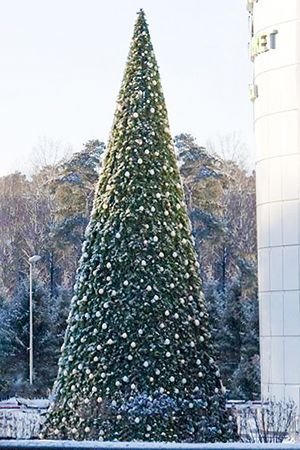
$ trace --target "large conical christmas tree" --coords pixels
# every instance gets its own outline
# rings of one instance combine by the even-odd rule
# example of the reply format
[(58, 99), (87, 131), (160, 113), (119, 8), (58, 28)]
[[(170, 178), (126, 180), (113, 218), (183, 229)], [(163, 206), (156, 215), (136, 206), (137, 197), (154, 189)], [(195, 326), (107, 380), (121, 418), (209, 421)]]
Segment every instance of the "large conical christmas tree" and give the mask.
[(104, 166), (96, 192), (94, 204), (80, 262), (55, 389), (55, 398), (44, 429), (44, 436), (51, 438), (122, 440), (195, 441), (225, 441), (233, 438), (232, 426), (226, 412), (219, 371), (214, 361), (212, 344), (193, 242), (174, 150), (157, 66), (144, 13), (140, 11), (138, 15)]

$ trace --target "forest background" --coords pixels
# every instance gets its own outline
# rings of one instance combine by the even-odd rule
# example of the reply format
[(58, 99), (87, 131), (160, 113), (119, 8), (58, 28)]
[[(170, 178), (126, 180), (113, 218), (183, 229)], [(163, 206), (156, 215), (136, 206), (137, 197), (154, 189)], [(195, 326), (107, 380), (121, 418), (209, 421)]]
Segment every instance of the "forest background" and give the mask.
[[(89, 140), (80, 152), (67, 155), (58, 161), (54, 155), (61, 154), (55, 142), (46, 139), (41, 141), (36, 151), (30, 176), (17, 172), (0, 177), (0, 398), (13, 395), (32, 396), (48, 396), (57, 373), (57, 364), (65, 329), (77, 266), (86, 227), (92, 206), (94, 191), (99, 175), (105, 149), (104, 143), (97, 140)], [(174, 140), (198, 257), (202, 279), (217, 349), (218, 361), (227, 392), (228, 398), (249, 400), (260, 398), (257, 278), (255, 192), (255, 173), (248, 170), (244, 159), (245, 149), (236, 135), (227, 136), (210, 143), (207, 148), (200, 146), (190, 134), (179, 134)], [(34, 254), (41, 255), (41, 260), (34, 265), (33, 301), (34, 305), (34, 383), (31, 387), (28, 382), (29, 306), (29, 269), (28, 258)]]

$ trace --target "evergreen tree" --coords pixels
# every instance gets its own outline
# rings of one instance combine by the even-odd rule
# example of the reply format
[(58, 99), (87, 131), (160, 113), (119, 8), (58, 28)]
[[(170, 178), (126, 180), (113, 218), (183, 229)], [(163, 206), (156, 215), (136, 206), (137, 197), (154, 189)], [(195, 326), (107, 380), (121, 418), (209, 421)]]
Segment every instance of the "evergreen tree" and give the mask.
[(42, 435), (53, 438), (82, 439), (174, 441), (226, 441), (234, 438), (233, 427), (227, 415), (220, 374), (215, 362), (209, 327), (209, 319), (206, 310), (183, 192), (168, 123), (167, 114), (156, 61), (143, 11), (139, 11), (128, 61), (117, 105), (114, 123), (103, 170), (96, 193), (79, 267), (55, 388), (55, 398)]
[(0, 335), (0, 358), (2, 368), (0, 372), (0, 394), (5, 395), (13, 395), (17, 394), (30, 396), (35, 395), (46, 395), (49, 388), (55, 376), (54, 369), (53, 351), (55, 344), (51, 331), (52, 322), (51, 322), (49, 298), (42, 283), (33, 282), (34, 335), (33, 351), (34, 359), (34, 382), (33, 386), (29, 386), (28, 359), (29, 327), (29, 286), (27, 281), (23, 280), (19, 284), (11, 301), (2, 301), (0, 305), (0, 318), (1, 322)]

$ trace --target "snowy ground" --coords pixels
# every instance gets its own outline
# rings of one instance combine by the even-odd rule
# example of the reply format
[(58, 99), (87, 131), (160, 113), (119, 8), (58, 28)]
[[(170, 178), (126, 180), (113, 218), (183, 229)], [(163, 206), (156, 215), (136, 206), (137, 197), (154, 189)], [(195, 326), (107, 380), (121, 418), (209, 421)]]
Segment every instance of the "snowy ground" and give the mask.
[(0, 440), (0, 450), (8, 449), (12, 449), (16, 450), (21, 449), (32, 449), (57, 450), (65, 448), (82, 449), (98, 449), (107, 450), (105, 449), (127, 450), (131, 449), (136, 450), (207, 450), (270, 450), (300, 450), (300, 444), (242, 444), (238, 443), (234, 444), (178, 444), (172, 443), (122, 442), (104, 442), (82, 441), (47, 441), (43, 440), (39, 441), (26, 441), (22, 440), (16, 441), (4, 440)]

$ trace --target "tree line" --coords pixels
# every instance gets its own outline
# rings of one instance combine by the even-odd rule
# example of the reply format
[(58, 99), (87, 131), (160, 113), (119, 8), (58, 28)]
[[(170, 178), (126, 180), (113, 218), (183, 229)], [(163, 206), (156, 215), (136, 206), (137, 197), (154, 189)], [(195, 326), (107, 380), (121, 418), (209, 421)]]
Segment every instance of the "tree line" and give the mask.
[[(81, 151), (62, 161), (37, 168), (30, 178), (19, 172), (0, 177), (0, 396), (17, 395), (48, 395), (57, 372), (57, 363), (63, 339), (81, 246), (92, 206), (94, 191), (106, 145), (98, 140), (89, 140)], [(199, 145), (191, 135), (182, 134), (175, 137), (175, 144), (200, 267), (200, 272), (210, 314), (217, 349), (218, 361), (229, 398), (250, 399), (259, 398), (258, 303), (257, 292), (256, 227), (255, 198), (255, 174), (249, 172), (240, 164), (228, 157), (221, 157)], [(34, 387), (28, 385), (29, 302), (28, 258), (34, 254), (40, 255), (41, 259), (34, 267), (33, 301), (34, 306)]]

